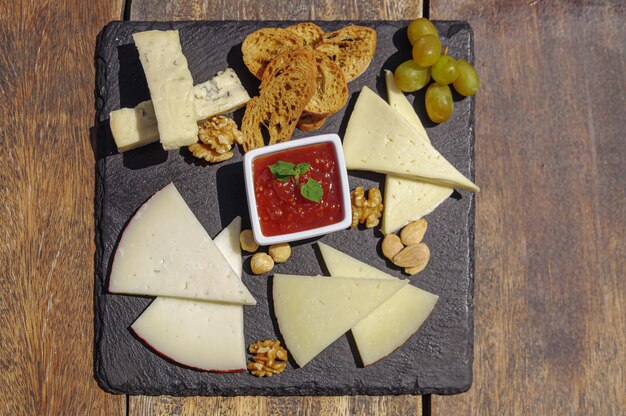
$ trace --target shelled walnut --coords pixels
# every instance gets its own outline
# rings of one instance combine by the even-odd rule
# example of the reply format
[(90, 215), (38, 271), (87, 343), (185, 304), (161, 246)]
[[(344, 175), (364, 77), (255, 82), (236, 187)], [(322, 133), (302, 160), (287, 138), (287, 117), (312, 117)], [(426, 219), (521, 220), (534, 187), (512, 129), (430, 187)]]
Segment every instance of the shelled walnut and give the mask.
[(188, 149), (195, 157), (200, 158), (212, 163), (220, 162), (229, 159), (233, 157), (232, 147), (235, 142), (242, 143), (242, 134), (238, 129), (236, 123), (230, 118), (223, 116), (215, 116), (197, 123), (199, 130), (198, 134), (199, 142), (189, 146)]
[(371, 188), (368, 192), (367, 198), (365, 198), (365, 191), (363, 187), (357, 187), (351, 192), (352, 210), (352, 227), (356, 227), (360, 223), (365, 223), (366, 228), (372, 228), (378, 225), (383, 212), (382, 196), (380, 190), (377, 188)]
[(252, 362), (248, 363), (247, 367), (251, 374), (260, 377), (269, 377), (275, 374), (281, 373), (286, 367), (286, 362), (288, 358), (287, 351), (280, 345), (280, 341), (276, 340), (265, 340), (254, 343), (249, 346), (249, 353), (255, 354), (252, 358)]

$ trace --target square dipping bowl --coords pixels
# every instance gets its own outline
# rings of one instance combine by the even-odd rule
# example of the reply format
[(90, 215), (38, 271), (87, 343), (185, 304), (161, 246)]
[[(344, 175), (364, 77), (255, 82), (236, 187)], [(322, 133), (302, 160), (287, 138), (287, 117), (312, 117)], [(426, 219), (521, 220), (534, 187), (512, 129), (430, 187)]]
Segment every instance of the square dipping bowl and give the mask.
[[(342, 146), (339, 136), (335, 134), (325, 134), (267, 146), (249, 151), (244, 155), (244, 175), (248, 207), (254, 238), (259, 245), (268, 245), (312, 238), (348, 228), (351, 224), (351, 205), (349, 185)], [(278, 161), (290, 162), (295, 165), (308, 162), (311, 166), (297, 184), (293, 176), (286, 180), (278, 181), (267, 167)], [(301, 195), (301, 183), (311, 176), (319, 178), (324, 193), (319, 203), (308, 200)], [(289, 222), (286, 217), (297, 218), (291, 223), (293, 231), (279, 229)], [(329, 175), (328, 170), (329, 163), (324, 162), (330, 159), (334, 160), (334, 169)], [(312, 224), (302, 219), (313, 216), (318, 217)], [(271, 209), (274, 219), (268, 216)], [(278, 192), (284, 197), (279, 199)]]

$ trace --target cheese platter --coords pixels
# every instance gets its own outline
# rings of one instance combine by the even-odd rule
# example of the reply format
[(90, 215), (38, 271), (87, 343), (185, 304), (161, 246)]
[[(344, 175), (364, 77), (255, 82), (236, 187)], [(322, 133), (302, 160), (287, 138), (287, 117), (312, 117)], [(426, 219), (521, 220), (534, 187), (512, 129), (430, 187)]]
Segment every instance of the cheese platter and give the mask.
[[(405, 22), (223, 22), (111, 22), (99, 35), (96, 50), (96, 115), (98, 126), (96, 178), (95, 377), (104, 390), (115, 393), (155, 395), (259, 395), (454, 394), (468, 390), (472, 377), (472, 328), (474, 208), (473, 157), (474, 136), (473, 97), (454, 96), (454, 112), (444, 124), (431, 123), (426, 115), (423, 90), (403, 96), (388, 73), (412, 56)], [(341, 218), (316, 225), (340, 224), (338, 232), (310, 234), (302, 240), (277, 239), (290, 250), (282, 260), (277, 247), (258, 247), (258, 231), (251, 225), (289, 235), (281, 220), (270, 226), (250, 205), (251, 195), (273, 201), (244, 175), (244, 155), (263, 148), (266, 137), (256, 132), (259, 124), (270, 131), (270, 139), (292, 143), (321, 134), (340, 138), (335, 162), (277, 159), (263, 169), (283, 184), (301, 184), (297, 197), (322, 206), (331, 195), (324, 176), (315, 176), (322, 164), (346, 174), (348, 190), (371, 189), (364, 207), (375, 197), (381, 200), (355, 227), (350, 227), (344, 202)], [(319, 28), (322, 36), (358, 26), (375, 39), (368, 62), (339, 76), (319, 55), (297, 49), (263, 62), (256, 56), (255, 36), (269, 36), (293, 26), (304, 29)], [(310, 104), (316, 85), (298, 110), (292, 101), (308, 93), (285, 94), (283, 104), (300, 116), (289, 120), (294, 129), (285, 140), (282, 129), (273, 136), (271, 115), (262, 114), (288, 71), (292, 83), (309, 78), (299, 61), (318, 62), (318, 75), (346, 77), (345, 97), (333, 101), (334, 111), (318, 118), (327, 102)], [(465, 22), (434, 22), (448, 54), (472, 62), (472, 30)], [(278, 371), (263, 370), (249, 353), (273, 344), (280, 341)], [(386, 259), (384, 241), (403, 227), (399, 250)], [(420, 238), (410, 241), (407, 223), (425, 216), (429, 228), (411, 232)], [(218, 145), (202, 148), (203, 137), (216, 127), (222, 128)], [(360, 138), (391, 137), (390, 146), (362, 145)], [(402, 166), (424, 157), (418, 168), (396, 169), (383, 161), (387, 156)], [(358, 197), (343, 190), (337, 201), (352, 201), (353, 217)], [(418, 266), (409, 255), (426, 248), (427, 260)], [(251, 228), (253, 249), (236, 240)], [(198, 151), (209, 152), (211, 163), (198, 158)], [(219, 113), (230, 117), (202, 121)]]

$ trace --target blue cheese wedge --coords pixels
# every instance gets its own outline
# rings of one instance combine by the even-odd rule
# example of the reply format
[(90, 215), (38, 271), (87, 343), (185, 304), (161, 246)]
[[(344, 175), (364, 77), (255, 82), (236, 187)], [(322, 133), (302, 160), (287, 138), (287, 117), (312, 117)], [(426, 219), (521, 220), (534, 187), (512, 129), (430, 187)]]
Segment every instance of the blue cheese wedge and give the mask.
[(132, 34), (139, 53), (139, 57), (146, 77), (158, 125), (159, 137), (164, 150), (171, 150), (197, 142), (198, 129), (193, 90), (193, 80), (180, 43), (178, 30), (162, 31), (155, 30)]
[[(371, 312), (352, 327), (352, 333), (364, 366), (370, 365), (385, 357), (403, 345), (412, 335), (416, 333), (432, 312), (438, 300), (439, 296), (410, 285), (406, 285), (380, 306)], [(362, 262), (328, 245), (318, 242), (323, 259), (332, 277), (339, 276), (357, 276), (361, 278), (400, 281), (394, 277)]]
[(286, 346), (297, 364), (302, 367), (346, 332), (360, 320), (400, 290), (409, 281), (348, 278), (332, 278), (305, 276), (284, 275), (276, 274), (273, 279), (273, 295), (274, 309), (280, 331), (285, 341)]
[(343, 144), (347, 168), (372, 171), (425, 181), (448, 187), (457, 187), (476, 192), (480, 189), (456, 169), (431, 145), (423, 139), (415, 128), (376, 94), (365, 86), (359, 95), (347, 127)]
[[(418, 180), (403, 178), (399, 176), (388, 174), (385, 181), (384, 206), (381, 229), (382, 234), (394, 233), (408, 223), (419, 219), (433, 211), (452, 194), (454, 188), (429, 183)], [(407, 120), (417, 131), (423, 139), (430, 143), (427, 133), (415, 111), (403, 92), (397, 87), (394, 77), (390, 70), (385, 73), (389, 105), (399, 114)]]
[[(159, 353), (183, 365), (207, 371), (220, 372), (232, 372), (245, 371), (246, 365), (243, 306), (228, 304), (161, 297), (157, 297), (132, 325), (131, 328), (146, 344)], [(238, 276), (242, 277), (242, 260), (239, 242), (239, 234), (241, 230), (241, 218), (238, 217), (215, 238), (214, 242)]]
[(109, 284), (109, 292), (116, 293), (168, 297), (242, 304), (256, 304), (255, 300), (224, 257), (178, 192), (173, 184), (170, 184), (156, 193), (139, 209), (125, 228), (114, 256)]
[[(250, 97), (232, 68), (228, 68), (219, 72), (211, 79), (203, 83), (194, 86), (193, 90), (197, 121), (211, 117), (232, 112), (244, 106), (249, 101)], [(126, 108), (113, 111), (110, 116), (111, 127), (114, 139), (120, 152), (151, 143), (158, 140), (158, 125), (151, 101), (144, 101), (132, 110)]]

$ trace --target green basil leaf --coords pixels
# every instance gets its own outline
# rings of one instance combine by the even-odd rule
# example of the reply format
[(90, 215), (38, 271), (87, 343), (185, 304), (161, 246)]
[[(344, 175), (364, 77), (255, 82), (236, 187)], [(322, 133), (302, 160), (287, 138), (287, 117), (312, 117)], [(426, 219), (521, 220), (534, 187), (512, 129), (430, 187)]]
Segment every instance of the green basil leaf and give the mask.
[(297, 165), (294, 167), (296, 181), (298, 180), (300, 176), (307, 172), (311, 165), (308, 163), (301, 163)]
[(269, 166), (269, 169), (276, 179), (282, 182), (288, 181), (290, 177), (296, 175), (295, 166), (293, 163), (281, 161), (278, 161), (274, 164)]
[(315, 180), (309, 178), (307, 182), (300, 188), (300, 192), (303, 197), (314, 202), (319, 203), (323, 194), (323, 189), (319, 183)]

